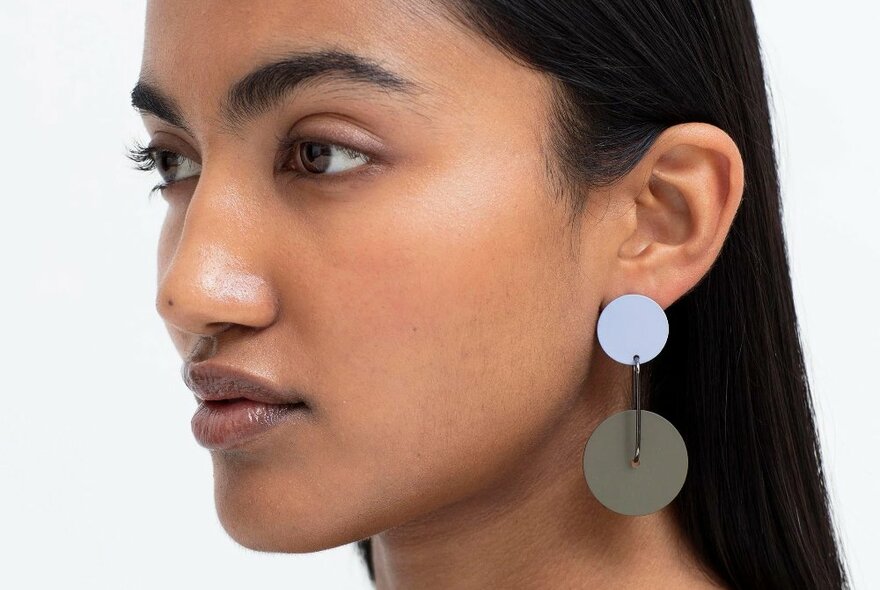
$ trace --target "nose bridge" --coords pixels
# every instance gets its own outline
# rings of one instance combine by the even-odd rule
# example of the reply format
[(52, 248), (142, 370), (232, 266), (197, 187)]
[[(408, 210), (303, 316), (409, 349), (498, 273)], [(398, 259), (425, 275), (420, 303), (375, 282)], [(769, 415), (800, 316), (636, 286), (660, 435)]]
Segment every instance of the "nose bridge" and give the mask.
[(159, 280), (156, 303), (157, 309), (166, 322), (190, 333), (209, 334), (232, 323), (253, 327), (263, 327), (272, 323), (277, 312), (277, 302), (268, 270), (264, 268), (266, 260), (261, 254), (256, 212), (250, 209), (240, 190), (226, 178), (207, 176), (204, 170), (189, 201), (173, 253)]

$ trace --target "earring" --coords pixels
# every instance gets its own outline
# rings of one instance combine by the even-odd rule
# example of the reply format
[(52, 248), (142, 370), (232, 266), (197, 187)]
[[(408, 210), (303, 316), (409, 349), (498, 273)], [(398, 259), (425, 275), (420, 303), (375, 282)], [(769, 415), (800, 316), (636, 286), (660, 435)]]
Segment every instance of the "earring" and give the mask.
[(619, 514), (635, 516), (653, 513), (668, 505), (678, 494), (685, 481), (688, 465), (686, 446), (678, 430), (667, 420), (656, 413), (641, 409), (640, 390), (640, 365), (653, 359), (663, 348), (668, 338), (669, 324), (664, 310), (652, 298), (638, 294), (625, 294), (611, 301), (601, 312), (597, 326), (597, 337), (605, 353), (619, 363), (632, 365), (633, 410), (622, 411), (607, 418), (594, 430), (586, 444), (583, 455), (584, 476), (592, 493), (601, 504)]

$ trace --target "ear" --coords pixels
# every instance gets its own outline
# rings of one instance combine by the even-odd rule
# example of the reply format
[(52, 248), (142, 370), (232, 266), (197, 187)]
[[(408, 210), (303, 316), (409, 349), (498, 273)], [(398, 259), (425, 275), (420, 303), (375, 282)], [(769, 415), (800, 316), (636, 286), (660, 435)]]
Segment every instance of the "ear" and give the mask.
[(726, 238), (741, 201), (744, 185), (744, 168), (740, 152), (733, 139), (718, 127), (703, 123), (684, 123), (664, 130), (636, 167), (617, 183), (616, 198), (623, 198), (626, 213), (617, 219), (621, 232), (615, 232), (617, 251), (610, 268), (603, 306), (618, 296), (628, 293), (638, 293), (651, 297), (664, 309), (698, 284), (714, 263)]

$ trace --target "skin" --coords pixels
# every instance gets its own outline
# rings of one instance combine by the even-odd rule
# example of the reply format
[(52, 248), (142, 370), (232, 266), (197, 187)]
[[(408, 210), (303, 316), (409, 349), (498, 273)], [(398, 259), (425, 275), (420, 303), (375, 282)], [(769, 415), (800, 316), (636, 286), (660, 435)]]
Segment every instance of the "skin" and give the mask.
[[(230, 537), (254, 550), (298, 553), (318, 551), (372, 536), (378, 588), (713, 588), (667, 509), (642, 517), (619, 516), (598, 504), (584, 481), (581, 456), (589, 435), (604, 418), (630, 407), (631, 368), (608, 359), (595, 337), (600, 309), (624, 293), (642, 293), (666, 308), (699, 282), (715, 261), (743, 195), (743, 165), (736, 144), (718, 127), (695, 123), (667, 128), (633, 171), (602, 191), (584, 191), (589, 203), (576, 237), (566, 227), (567, 209), (553, 198), (541, 158), (550, 84), (545, 76), (516, 64), (484, 41), (425, 11), (404, 10), (392, 0), (257, 2), (152, 0), (148, 6), (142, 73), (178, 101), (193, 135), (150, 114), (143, 117), (152, 142), (201, 163), (201, 173), (162, 192), (168, 206), (158, 249), (157, 308), (181, 357), (187, 357), (208, 336), (216, 336), (214, 359), (304, 392), (312, 403), (309, 421), (282, 425), (238, 449), (212, 452), (217, 513)], [(409, 102), (330, 85), (312, 87), (233, 134), (222, 126), (217, 108), (229, 85), (277, 50), (299, 49), (332, 43), (374, 58), (431, 90)], [(341, 138), (367, 130), (380, 144), (386, 161), (377, 175), (346, 181), (306, 180), (272, 172), (276, 136), (300, 122), (302, 133), (336, 130)]]

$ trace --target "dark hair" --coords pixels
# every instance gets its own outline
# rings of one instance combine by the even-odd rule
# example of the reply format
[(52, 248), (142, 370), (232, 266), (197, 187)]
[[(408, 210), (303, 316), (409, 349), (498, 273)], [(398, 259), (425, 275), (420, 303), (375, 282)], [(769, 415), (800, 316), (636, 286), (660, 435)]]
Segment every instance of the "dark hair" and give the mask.
[[(465, 31), (482, 35), (514, 60), (547, 74), (557, 89), (551, 98), (555, 114), (548, 127), (548, 168), (571, 207), (573, 221), (584, 208), (584, 189), (612, 181), (633, 168), (664, 129), (682, 122), (703, 122), (720, 127), (737, 143), (745, 165), (743, 201), (716, 262), (696, 286), (667, 308), (669, 339), (661, 354), (643, 368), (646, 399), (642, 406), (664, 416), (679, 429), (689, 451), (689, 472), (682, 490), (670, 506), (690, 543), (713, 577), (733, 588), (850, 588), (835, 536), (794, 303), (782, 222), (782, 209), (768, 98), (755, 19), (749, 0), (434, 0), (443, 13)], [(356, 542), (374, 582), (370, 538)]]

